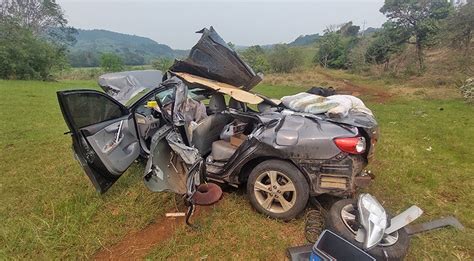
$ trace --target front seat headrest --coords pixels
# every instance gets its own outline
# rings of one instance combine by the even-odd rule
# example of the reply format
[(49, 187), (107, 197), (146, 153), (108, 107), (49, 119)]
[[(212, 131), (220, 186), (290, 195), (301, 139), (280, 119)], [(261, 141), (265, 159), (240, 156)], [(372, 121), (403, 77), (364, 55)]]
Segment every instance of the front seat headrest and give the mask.
[(229, 101), (229, 108), (230, 108), (240, 111), (246, 111), (246, 107), (244, 103), (237, 100), (231, 97)]
[(216, 93), (212, 95), (209, 102), (209, 108), (212, 112), (217, 113), (224, 111), (226, 109), (226, 105), (224, 97), (224, 95), (220, 93)]

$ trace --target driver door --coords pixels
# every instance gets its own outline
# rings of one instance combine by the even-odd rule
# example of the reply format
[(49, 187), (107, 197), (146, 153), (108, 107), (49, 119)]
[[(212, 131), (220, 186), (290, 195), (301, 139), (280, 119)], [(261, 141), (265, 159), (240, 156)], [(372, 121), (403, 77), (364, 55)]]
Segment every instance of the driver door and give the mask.
[(58, 101), (65, 121), (71, 133), (75, 157), (79, 162), (83, 168), (86, 174), (91, 181), (98, 192), (105, 193), (119, 178), (123, 174), (139, 155), (141, 150), (133, 118), (128, 109), (123, 105), (104, 93), (92, 90), (69, 90), (57, 92)]

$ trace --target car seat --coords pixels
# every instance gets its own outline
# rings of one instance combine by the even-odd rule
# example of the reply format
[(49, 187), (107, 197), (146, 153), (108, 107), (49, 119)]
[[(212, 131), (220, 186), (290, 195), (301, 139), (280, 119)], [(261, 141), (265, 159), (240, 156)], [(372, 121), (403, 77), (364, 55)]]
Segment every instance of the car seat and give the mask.
[(223, 129), (232, 119), (230, 115), (221, 113), (226, 109), (225, 99), (222, 93), (216, 93), (211, 96), (210, 101), (208, 106), (211, 113), (208, 117), (197, 123), (192, 132), (192, 139), (190, 143), (196, 148), (197, 148), (201, 155), (207, 155), (211, 151), (212, 143), (219, 139), (220, 134)]

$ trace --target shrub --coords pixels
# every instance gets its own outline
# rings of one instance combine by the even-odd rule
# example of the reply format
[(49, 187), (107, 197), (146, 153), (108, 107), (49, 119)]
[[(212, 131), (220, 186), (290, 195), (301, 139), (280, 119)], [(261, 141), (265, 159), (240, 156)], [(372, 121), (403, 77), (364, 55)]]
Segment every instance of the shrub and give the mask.
[(251, 46), (247, 48), (241, 52), (240, 53), (241, 58), (256, 72), (268, 72), (270, 69), (270, 64), (269, 64), (267, 56), (264, 50), (258, 45), (254, 46)]
[(296, 48), (291, 48), (285, 44), (277, 44), (273, 49), (268, 56), (268, 60), (271, 70), (275, 72), (282, 72), (286, 73), (290, 72), (301, 65), (303, 61), (302, 51)]
[(0, 78), (7, 79), (39, 79), (46, 80), (51, 78), (52, 71), (57, 68), (61, 68), (66, 65), (64, 53), (64, 49), (44, 39), (35, 36), (31, 30), (20, 26), (12, 21), (5, 19), (0, 24)]
[(159, 70), (163, 72), (166, 72), (173, 64), (173, 60), (169, 58), (160, 58), (153, 61), (152, 62), (152, 67), (155, 69)]
[(100, 60), (100, 64), (103, 70), (107, 72), (115, 72), (120, 71), (124, 69), (124, 66), (123, 61), (121, 57), (113, 53), (104, 53), (103, 55), (102, 53)]

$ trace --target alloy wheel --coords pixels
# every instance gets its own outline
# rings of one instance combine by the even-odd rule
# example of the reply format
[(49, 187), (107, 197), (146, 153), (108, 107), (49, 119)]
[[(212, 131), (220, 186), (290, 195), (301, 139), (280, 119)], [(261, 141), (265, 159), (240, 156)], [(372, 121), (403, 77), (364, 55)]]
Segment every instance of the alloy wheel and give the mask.
[(261, 173), (257, 178), (254, 185), (254, 191), (257, 202), (265, 209), (274, 213), (283, 213), (291, 209), (295, 205), (296, 201), (296, 188), (293, 182), (284, 174), (278, 171), (270, 170)]

